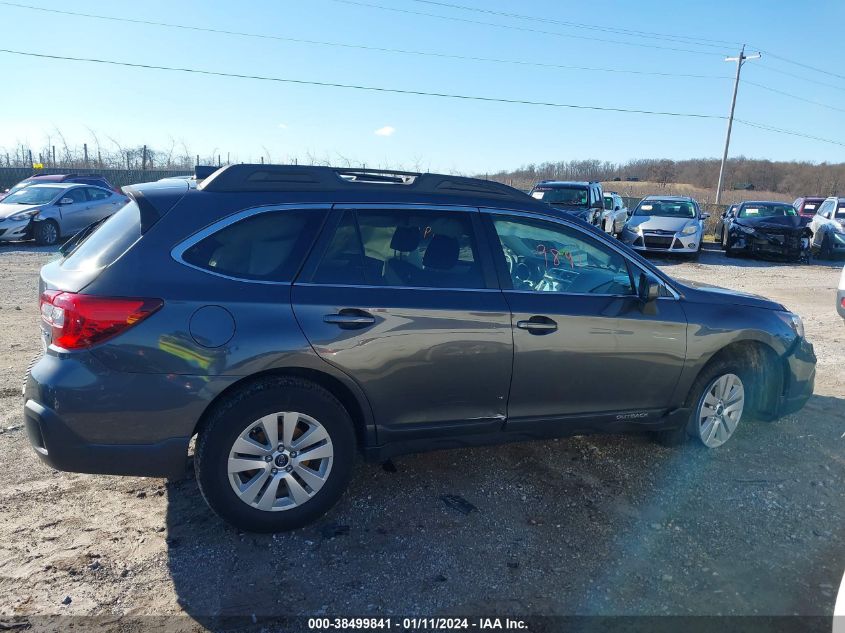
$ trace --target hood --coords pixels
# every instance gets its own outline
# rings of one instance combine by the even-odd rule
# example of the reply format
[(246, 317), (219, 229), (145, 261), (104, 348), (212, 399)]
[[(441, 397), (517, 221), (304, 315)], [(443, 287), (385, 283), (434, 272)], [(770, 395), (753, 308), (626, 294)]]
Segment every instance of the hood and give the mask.
[(685, 227), (693, 223), (697, 224), (698, 220), (691, 218), (682, 218), (658, 216), (643, 216), (638, 215), (631, 216), (627, 223), (629, 228), (641, 227), (643, 230), (680, 232)]
[(761, 296), (739, 292), (700, 282), (685, 280), (677, 280), (681, 290), (687, 300), (691, 301), (711, 304), (716, 303), (730, 305), (740, 305), (782, 311), (787, 310), (783, 305)]
[(0, 201), (0, 219), (5, 219), (14, 214), (24, 211), (40, 208), (45, 205), (39, 204), (5, 204)]
[(735, 222), (741, 225), (758, 229), (773, 228), (777, 229), (792, 228), (803, 228), (807, 223), (807, 218), (799, 215), (793, 216), (781, 216), (759, 217), (752, 217), (754, 216), (736, 218)]

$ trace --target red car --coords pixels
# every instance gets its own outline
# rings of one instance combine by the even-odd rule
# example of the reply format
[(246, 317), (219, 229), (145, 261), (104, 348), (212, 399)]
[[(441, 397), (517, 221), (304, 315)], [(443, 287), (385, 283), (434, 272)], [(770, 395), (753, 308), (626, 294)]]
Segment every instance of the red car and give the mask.
[(823, 197), (799, 197), (793, 202), (793, 206), (798, 212), (801, 217), (806, 218), (812, 218), (816, 213), (819, 206), (826, 199)]
[(18, 183), (10, 189), (0, 193), (0, 200), (4, 199), (8, 195), (22, 188), (35, 184), (56, 183), (69, 182), (87, 184), (96, 186), (112, 190), (118, 193), (121, 193), (120, 189), (113, 186), (105, 177), (95, 174), (47, 174), (45, 175), (34, 175)]

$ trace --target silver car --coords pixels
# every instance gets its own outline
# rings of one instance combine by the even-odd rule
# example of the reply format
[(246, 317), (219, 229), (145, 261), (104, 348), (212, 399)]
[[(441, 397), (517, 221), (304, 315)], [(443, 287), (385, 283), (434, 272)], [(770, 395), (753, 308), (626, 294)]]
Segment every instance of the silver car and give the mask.
[(126, 196), (104, 188), (76, 183), (54, 183), (28, 186), (10, 194), (0, 202), (0, 242), (25, 240), (34, 238), (38, 244), (53, 245), (59, 242), (62, 236), (70, 236), (95, 222), (113, 214), (129, 200)]
[(648, 196), (639, 203), (626, 224), (621, 236), (622, 241), (635, 250), (642, 251), (683, 254), (696, 259), (700, 253), (704, 229), (704, 221), (710, 214), (702, 212), (697, 201), (689, 197), (681, 196)]
[(603, 198), (605, 209), (601, 215), (601, 227), (604, 231), (613, 236), (618, 236), (622, 231), (629, 217), (629, 211), (622, 197), (617, 192), (605, 192)]

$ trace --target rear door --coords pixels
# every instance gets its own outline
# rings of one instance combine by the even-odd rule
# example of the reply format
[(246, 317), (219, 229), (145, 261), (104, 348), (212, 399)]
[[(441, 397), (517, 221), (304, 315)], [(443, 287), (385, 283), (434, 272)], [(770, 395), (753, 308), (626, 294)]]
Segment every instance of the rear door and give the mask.
[(488, 246), (478, 238), (479, 210), (459, 207), (410, 207), (372, 205), (338, 208), (293, 287), (292, 300), (297, 319), (318, 355), (356, 380), (369, 399), (377, 422), (380, 442), (493, 432), (502, 428), (505, 417), (513, 354), (510, 313), (496, 282)]
[(87, 213), (89, 221), (87, 225), (102, 219), (111, 215), (119, 209), (126, 200), (124, 197), (100, 187), (90, 186), (85, 188), (89, 203)]
[(634, 418), (645, 422), (660, 417), (671, 404), (672, 395), (685, 361), (687, 323), (681, 304), (668, 293), (645, 309), (634, 290), (632, 263), (615, 247), (579, 228), (549, 219), (501, 212), (484, 213), (505, 297), (513, 313), (514, 361), (507, 427), (530, 429), (545, 425), (565, 425), (559, 432), (577, 431), (581, 423), (589, 426)]

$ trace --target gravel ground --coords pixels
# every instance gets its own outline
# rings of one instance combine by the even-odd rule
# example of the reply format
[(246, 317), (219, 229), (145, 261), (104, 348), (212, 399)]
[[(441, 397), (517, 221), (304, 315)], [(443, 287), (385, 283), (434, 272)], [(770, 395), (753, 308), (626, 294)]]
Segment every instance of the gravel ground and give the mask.
[(191, 626), (209, 616), (299, 614), (703, 614), (830, 615), (845, 565), (845, 544), (839, 536), (845, 521), (843, 486), (845, 433), (845, 328), (832, 305), (841, 264), (787, 265), (725, 259), (720, 252), (706, 252), (699, 263), (658, 261), (670, 274), (769, 296), (802, 315), (819, 358), (816, 394), (801, 413), (773, 423), (745, 422), (728, 445), (715, 451), (662, 448), (643, 436), (585, 437), (402, 457), (387, 466), (360, 463), (345, 499), (320, 523), (294, 533), (263, 536), (240, 533), (222, 523), (205, 507), (193, 478), (176, 482), (61, 473), (44, 466), (31, 451), (21, 424), (20, 382), (28, 363), (38, 350), (36, 274), (52, 253), (29, 246), (0, 247), (0, 428), (0, 616), (47, 614), (100, 615), (114, 624), (141, 615), (188, 614)]

